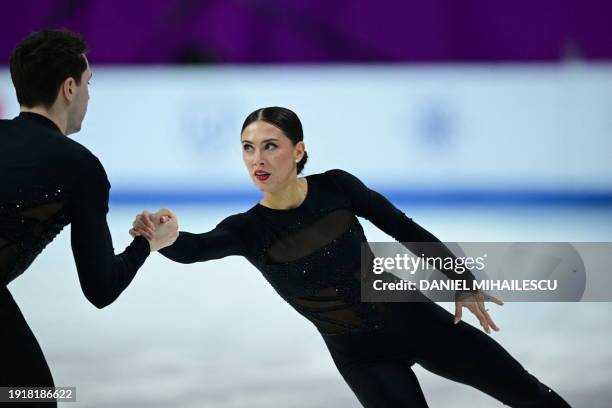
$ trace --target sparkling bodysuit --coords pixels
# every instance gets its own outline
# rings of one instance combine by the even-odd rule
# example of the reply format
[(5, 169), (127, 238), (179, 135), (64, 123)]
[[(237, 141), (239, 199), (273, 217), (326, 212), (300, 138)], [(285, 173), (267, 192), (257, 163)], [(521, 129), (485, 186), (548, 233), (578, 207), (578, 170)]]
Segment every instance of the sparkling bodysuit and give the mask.
[[(41, 349), (12, 295), (6, 286), (27, 269), (41, 252), (67, 224), (71, 224), (71, 245), (80, 284), (86, 298), (99, 309), (111, 304), (130, 283), (150, 252), (147, 240), (138, 236), (121, 254), (115, 255), (106, 219), (110, 186), (104, 169), (97, 158), (85, 147), (65, 136), (51, 120), (35, 113), (23, 112), (13, 120), (0, 120), (0, 362), (0, 386), (29, 386), (52, 387), (54, 383), (52, 375)], [(52, 281), (52, 270), (47, 280)], [(57, 406), (52, 402), (46, 406)]]
[[(454, 316), (436, 303), (426, 299), (408, 302), (362, 302), (360, 287), (369, 276), (362, 274), (361, 262), (370, 262), (373, 255), (366, 244), (363, 257), (360, 249), (367, 238), (356, 216), (363, 217), (414, 252), (412, 244), (421, 242), (427, 256), (454, 256), (436, 237), (417, 224), (378, 193), (368, 188), (357, 178), (343, 170), (331, 170), (324, 173), (307, 176), (308, 191), (304, 200), (296, 209), (276, 210), (258, 204), (247, 211), (227, 217), (212, 230), (202, 234), (181, 233), (174, 245), (161, 250), (162, 254), (178, 262), (189, 263), (235, 255), (242, 255), (259, 270), (281, 296), (318, 329), (338, 370), (363, 406), (368, 408), (397, 407), (428, 407), (427, 402), (411, 366), (415, 363), (446, 378), (473, 386), (508, 405), (519, 408), (535, 407), (566, 408), (570, 407), (556, 393), (528, 372), (497, 343), (481, 331), (462, 321), (454, 325)], [(440, 271), (450, 279), (474, 280), (473, 274), (456, 274), (452, 271)]]
[(356, 216), (366, 217), (382, 230), (400, 242), (440, 242), (435, 237), (413, 221), (380, 194), (368, 188), (356, 177), (345, 171), (338, 169), (307, 176), (308, 190), (304, 200), (296, 209), (276, 210), (258, 204), (245, 212), (227, 217), (211, 231), (201, 234), (181, 232), (177, 241), (171, 246), (159, 252), (176, 262), (189, 263), (235, 255), (243, 256), (258, 269), (279, 294), (296, 310), (307, 318), (324, 334), (336, 334), (365, 331), (379, 328), (385, 320), (385, 304), (381, 302), (361, 302), (361, 285), (364, 278), (361, 267), (361, 248), (366, 239), (363, 229)]
[(82, 289), (89, 300), (98, 307), (103, 307), (111, 303), (131, 281), (137, 271), (149, 254), (149, 246), (144, 238), (139, 237), (121, 254), (115, 255), (106, 219), (110, 186), (104, 169), (97, 158), (86, 148), (62, 134), (52, 121), (38, 114), (22, 112), (16, 119), (0, 121), (0, 284), (6, 285), (26, 270), (31, 263), (65, 226), (71, 223), (71, 244)]

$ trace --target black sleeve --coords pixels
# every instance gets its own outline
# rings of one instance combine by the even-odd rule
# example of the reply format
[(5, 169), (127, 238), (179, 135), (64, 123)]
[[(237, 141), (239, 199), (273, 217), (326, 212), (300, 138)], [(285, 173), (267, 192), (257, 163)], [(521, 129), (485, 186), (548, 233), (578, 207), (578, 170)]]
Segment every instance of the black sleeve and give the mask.
[[(408, 248), (415, 255), (423, 254), (427, 257), (450, 257), (454, 259), (457, 257), (439, 239), (409, 218), (380, 193), (370, 189), (356, 177), (346, 171), (335, 169), (327, 172), (335, 183), (346, 195), (350, 200), (354, 213), (359, 216), (367, 219), (380, 229)], [(441, 270), (450, 279), (466, 280), (467, 287), (471, 287), (474, 276), (470, 271), (459, 273), (453, 271)], [(431, 245), (435, 243), (440, 245)]]
[(176, 262), (187, 264), (222, 258), (227, 256), (236, 255), (244, 255), (242, 242), (238, 233), (232, 232), (235, 230), (231, 226), (235, 221), (233, 216), (227, 218), (221, 222), (212, 230), (205, 233), (197, 234), (181, 231), (177, 239), (174, 244), (159, 251), (164, 256)]
[(98, 159), (91, 155), (80, 165), (78, 178), (72, 199), (71, 245), (82, 290), (88, 300), (98, 308), (102, 308), (112, 303), (130, 283), (138, 270), (150, 253), (150, 247), (145, 238), (139, 237), (135, 238), (122, 254), (115, 255), (111, 237), (106, 218), (108, 210), (108, 203), (110, 186), (104, 169)]

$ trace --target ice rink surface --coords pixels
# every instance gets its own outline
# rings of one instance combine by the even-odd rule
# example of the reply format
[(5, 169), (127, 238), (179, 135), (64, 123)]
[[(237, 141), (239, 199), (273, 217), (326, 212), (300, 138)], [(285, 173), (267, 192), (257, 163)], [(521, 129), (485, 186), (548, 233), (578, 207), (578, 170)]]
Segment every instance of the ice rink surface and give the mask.
[[(236, 257), (190, 265), (176, 264), (155, 253), (149, 258), (132, 283), (115, 303), (101, 311), (88, 303), (80, 289), (71, 251), (68, 226), (23, 275), (8, 286), (44, 350), (57, 386), (77, 386), (77, 403), (59, 404), (66, 407), (209, 407), (213, 408), (266, 407), (356, 407), (360, 405), (335, 368), (321, 337), (313, 325), (288, 306), (246, 260)], [(492, 315), (502, 331), (491, 335), (540, 380), (558, 391), (574, 407), (609, 408), (612, 400), (612, 303), (508, 303), (501, 307), (491, 305)], [(612, 208), (582, 207), (456, 207), (429, 208), (401, 206), (407, 215), (445, 241), (612, 241)], [(431, 407), (460, 407), (481, 408), (503, 405), (470, 387), (438, 377), (415, 365), (414, 369)], [(174, 206), (166, 204), (178, 214), (182, 231), (206, 232), (228, 215), (245, 210), (250, 206)], [(109, 222), (117, 253), (131, 241), (127, 233), (135, 214), (144, 208), (110, 205)], [(391, 238), (361, 218), (369, 241), (387, 241)], [(476, 319), (465, 310), (463, 319), (476, 326)], [(443, 304), (451, 312), (453, 304)]]

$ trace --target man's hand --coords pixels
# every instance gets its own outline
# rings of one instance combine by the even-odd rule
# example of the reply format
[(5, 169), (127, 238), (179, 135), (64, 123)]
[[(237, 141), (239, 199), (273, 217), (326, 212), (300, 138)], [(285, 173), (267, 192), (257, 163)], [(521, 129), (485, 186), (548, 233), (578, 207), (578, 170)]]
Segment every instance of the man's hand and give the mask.
[(149, 242), (151, 251), (157, 251), (168, 246), (172, 245), (178, 236), (178, 220), (175, 214), (164, 208), (155, 213), (151, 213), (147, 211), (137, 215), (133, 224), (133, 228), (129, 230), (130, 236), (135, 237), (141, 235), (145, 237)]

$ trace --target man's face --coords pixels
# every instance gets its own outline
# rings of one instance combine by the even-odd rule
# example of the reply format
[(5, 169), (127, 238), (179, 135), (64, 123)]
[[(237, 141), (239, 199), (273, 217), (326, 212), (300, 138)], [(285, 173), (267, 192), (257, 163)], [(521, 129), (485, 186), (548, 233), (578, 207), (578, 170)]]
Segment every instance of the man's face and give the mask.
[(89, 89), (88, 91), (89, 81), (93, 75), (87, 59), (85, 55), (83, 55), (87, 65), (86, 69), (81, 76), (79, 85), (74, 84), (74, 95), (68, 110), (68, 120), (66, 134), (76, 133), (76, 132), (80, 131), (82, 123), (86, 114), (89, 100)]

